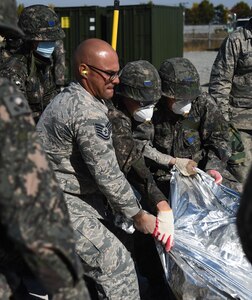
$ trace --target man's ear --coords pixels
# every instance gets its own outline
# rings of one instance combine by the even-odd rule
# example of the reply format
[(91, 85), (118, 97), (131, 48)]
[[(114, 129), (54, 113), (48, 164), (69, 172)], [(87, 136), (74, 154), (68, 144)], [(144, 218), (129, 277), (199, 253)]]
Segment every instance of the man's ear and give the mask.
[(79, 72), (82, 77), (87, 77), (88, 72), (86, 68), (86, 65), (85, 64), (81, 64), (79, 67)]

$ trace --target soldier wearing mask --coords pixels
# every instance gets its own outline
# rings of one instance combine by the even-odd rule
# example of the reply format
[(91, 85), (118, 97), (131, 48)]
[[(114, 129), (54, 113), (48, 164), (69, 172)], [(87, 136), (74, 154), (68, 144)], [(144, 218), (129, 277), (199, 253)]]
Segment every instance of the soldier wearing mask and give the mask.
[[(206, 93), (201, 93), (200, 88), (199, 74), (193, 64), (187, 58), (172, 58), (164, 61), (160, 66), (159, 73), (161, 78), (163, 95), (156, 107), (153, 117), (153, 123), (155, 128), (154, 145), (160, 152), (171, 155), (175, 157), (182, 157), (192, 159), (197, 162), (199, 168), (207, 172), (214, 178), (216, 183), (222, 182), (235, 188), (240, 188), (237, 182), (226, 169), (226, 164), (231, 154), (231, 150), (229, 146), (228, 124), (220, 112), (213, 99)], [(162, 189), (168, 189), (167, 180), (169, 180), (169, 171), (161, 166), (156, 165), (152, 167), (158, 184)]]
[[(156, 236), (162, 243), (166, 251), (170, 251), (173, 244), (174, 227), (173, 214), (168, 202), (168, 200), (158, 188), (149, 169), (145, 163), (144, 150), (151, 141), (145, 140), (143, 141), (135, 139), (135, 127), (140, 124), (146, 123), (146, 130), (152, 129), (151, 122), (154, 105), (161, 95), (161, 82), (157, 71), (153, 65), (147, 61), (140, 60), (127, 63), (123, 69), (120, 78), (120, 82), (116, 90), (116, 96), (114, 99), (114, 103), (107, 101), (109, 119), (112, 124), (112, 138), (118, 162), (127, 179), (141, 195), (141, 205), (147, 210), (157, 215), (157, 221), (153, 236)], [(164, 299), (168, 295), (168, 290), (165, 284), (163, 270), (158, 256), (153, 238), (149, 236), (145, 236), (138, 232), (134, 232), (134, 253), (140, 273), (148, 279), (149, 293), (153, 299)], [(168, 164), (172, 158), (159, 152), (159, 159), (163, 159)], [(144, 136), (148, 135), (148, 131)]]
[(61, 28), (59, 20), (55, 12), (46, 6), (42, 5), (33, 5), (28, 7), (24, 8), (19, 18), (18, 24), (25, 34), (22, 44), (14, 54), (1, 65), (0, 70), (0, 75), (8, 78), (13, 81), (24, 94), (26, 97), (32, 110), (34, 119), (37, 122), (42, 112), (50, 101), (59, 91), (56, 85), (52, 61), (52, 56), (55, 46), (56, 40), (60, 40), (66, 36)]
[[(75, 241), (63, 195), (59, 188), (54, 174), (40, 144), (35, 131), (35, 126), (28, 103), (21, 92), (7, 78), (0, 78), (0, 135), (1, 139), (0, 156), (0, 233), (1, 237), (0, 250), (0, 298), (5, 300), (10, 299), (23, 300), (32, 298), (28, 293), (36, 294), (38, 286), (44, 294), (37, 294), (38, 298), (58, 300), (75, 299), (90, 299), (82, 278), (83, 274), (82, 267), (75, 254)], [(0, 6), (0, 34), (6, 37), (15, 38), (23, 36), (23, 32), (17, 27), (16, 10), (16, 2), (12, 0), (2, 0)], [(22, 284), (29, 282), (33, 282), (33, 286)]]
[[(193, 160), (178, 157), (174, 157), (168, 154), (160, 152), (153, 146), (154, 132), (154, 128), (152, 123), (152, 119), (154, 108), (162, 94), (160, 87), (161, 87), (161, 81), (158, 73), (154, 66), (147, 61), (141, 60), (128, 63), (123, 69), (119, 85), (116, 91), (117, 95), (117, 99), (115, 101), (117, 108), (130, 118), (130, 126), (137, 151), (143, 155), (149, 162), (163, 166), (164, 168), (169, 169), (174, 165), (186, 176), (195, 174), (194, 168), (196, 164)], [(118, 158), (124, 151), (120, 151), (121, 154), (118, 153)], [(165, 197), (169, 197), (168, 193)]]

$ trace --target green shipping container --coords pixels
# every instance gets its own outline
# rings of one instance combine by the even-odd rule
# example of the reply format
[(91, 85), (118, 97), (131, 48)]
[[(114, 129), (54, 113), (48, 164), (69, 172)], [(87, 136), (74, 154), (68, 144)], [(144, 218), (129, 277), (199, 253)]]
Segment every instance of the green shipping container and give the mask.
[[(159, 69), (161, 62), (167, 58), (178, 56), (183, 56), (183, 7), (176, 7), (147, 4), (140, 5), (120, 6), (119, 11), (119, 23), (117, 45), (117, 50), (122, 68), (127, 62), (140, 59), (148, 60)], [(66, 34), (64, 42), (66, 52), (67, 70), (68, 79), (73, 80), (72, 61), (72, 57), (74, 50), (81, 41), (88, 38), (95, 37), (100, 38), (110, 43), (112, 38), (113, 10), (113, 6), (103, 7), (94, 6), (90, 7), (59, 7), (55, 9), (61, 19), (62, 26)]]
[[(177, 56), (183, 56), (183, 9), (180, 7), (174, 7), (154, 5), (149, 4), (147, 5), (123, 6), (120, 7), (119, 16), (119, 23), (118, 36), (117, 51), (119, 55), (121, 65), (124, 66), (127, 62), (140, 59), (144, 59), (149, 61), (158, 68), (164, 59)], [(110, 41), (112, 32), (109, 28), (112, 28), (113, 14), (113, 8), (109, 7), (107, 11), (108, 25), (107, 31), (110, 32)]]
[(58, 15), (61, 21), (61, 25), (66, 35), (64, 40), (64, 44), (66, 55), (66, 77), (68, 81), (73, 80), (73, 65), (72, 61), (74, 52), (80, 42), (86, 39), (95, 37), (103, 39), (102, 38), (104, 35), (102, 22), (104, 21), (104, 16), (106, 13), (106, 8), (95, 6), (85, 6), (81, 7), (59, 7), (55, 8), (55, 11)]

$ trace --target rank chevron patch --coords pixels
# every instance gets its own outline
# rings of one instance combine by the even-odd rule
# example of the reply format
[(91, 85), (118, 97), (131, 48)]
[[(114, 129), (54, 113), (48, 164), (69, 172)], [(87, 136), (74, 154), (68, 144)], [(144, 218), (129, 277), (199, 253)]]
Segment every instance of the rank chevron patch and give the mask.
[(100, 124), (95, 123), (95, 127), (96, 135), (101, 138), (105, 140), (109, 140), (112, 130), (112, 125), (109, 121), (106, 125)]

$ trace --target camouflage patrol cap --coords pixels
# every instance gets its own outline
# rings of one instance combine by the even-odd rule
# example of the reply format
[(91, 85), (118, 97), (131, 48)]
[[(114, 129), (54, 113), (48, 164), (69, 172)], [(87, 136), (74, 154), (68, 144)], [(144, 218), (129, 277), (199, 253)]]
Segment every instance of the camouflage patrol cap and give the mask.
[(17, 10), (16, 1), (14, 0), (1, 0), (0, 3), (0, 35), (10, 38), (22, 36), (23, 34), (22, 30), (17, 26)]
[(59, 19), (57, 15), (53, 10), (48, 7), (44, 5), (34, 5), (24, 8), (19, 18), (18, 24), (25, 34), (25, 40), (42, 41), (53, 41), (63, 39), (65, 36), (65, 34), (61, 27)]
[(140, 60), (127, 63), (123, 69), (120, 78), (120, 83), (116, 92), (121, 95), (135, 100), (136, 101), (148, 103), (153, 103), (157, 102), (160, 98), (162, 94), (161, 85), (161, 81), (157, 70), (152, 64), (147, 61), (143, 60)]
[(162, 91), (165, 96), (174, 98), (177, 100), (183, 100), (185, 99), (190, 100), (194, 100), (200, 93), (200, 82), (199, 75), (195, 67), (188, 59), (184, 58), (176, 57), (178, 58), (173, 58), (165, 60), (161, 65), (159, 70), (159, 74), (162, 82)]

